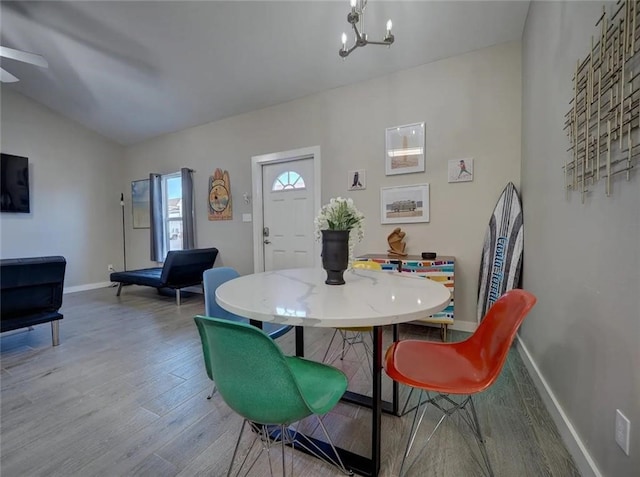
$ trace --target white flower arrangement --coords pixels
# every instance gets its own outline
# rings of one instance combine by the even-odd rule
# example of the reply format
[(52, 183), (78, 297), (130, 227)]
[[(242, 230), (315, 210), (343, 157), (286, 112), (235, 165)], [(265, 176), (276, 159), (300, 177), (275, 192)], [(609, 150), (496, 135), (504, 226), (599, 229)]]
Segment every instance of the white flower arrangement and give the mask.
[(364, 235), (364, 216), (355, 206), (351, 198), (344, 198), (338, 197), (330, 199), (330, 202), (322, 207), (314, 221), (315, 229), (315, 235), (317, 242), (322, 240), (322, 230), (349, 230), (349, 265), (353, 260), (353, 251), (356, 243), (361, 241)]

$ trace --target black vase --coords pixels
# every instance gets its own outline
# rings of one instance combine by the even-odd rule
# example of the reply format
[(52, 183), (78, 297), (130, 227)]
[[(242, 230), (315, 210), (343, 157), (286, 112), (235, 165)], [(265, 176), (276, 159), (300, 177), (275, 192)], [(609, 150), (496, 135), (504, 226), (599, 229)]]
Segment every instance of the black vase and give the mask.
[(343, 273), (348, 268), (349, 248), (349, 231), (345, 230), (322, 230), (322, 261), (323, 267), (327, 272), (327, 278), (325, 283), (331, 285), (340, 285), (345, 284)]

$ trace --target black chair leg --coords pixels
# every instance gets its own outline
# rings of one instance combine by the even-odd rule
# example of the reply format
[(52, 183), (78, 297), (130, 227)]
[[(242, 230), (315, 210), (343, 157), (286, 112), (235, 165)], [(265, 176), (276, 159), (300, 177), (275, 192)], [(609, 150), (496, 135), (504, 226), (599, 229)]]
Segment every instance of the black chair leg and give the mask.
[(213, 387), (211, 392), (207, 397), (208, 400), (210, 400), (213, 396), (215, 394), (216, 388), (215, 382), (214, 381)]

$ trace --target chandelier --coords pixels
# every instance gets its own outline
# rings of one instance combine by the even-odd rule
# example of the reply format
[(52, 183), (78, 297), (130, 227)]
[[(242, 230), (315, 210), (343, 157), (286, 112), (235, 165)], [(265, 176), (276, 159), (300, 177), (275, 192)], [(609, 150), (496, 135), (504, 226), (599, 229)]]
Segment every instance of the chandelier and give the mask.
[(386, 25), (386, 33), (382, 41), (369, 41), (367, 35), (364, 31), (364, 10), (369, 0), (350, 0), (351, 10), (347, 16), (347, 20), (351, 25), (355, 33), (355, 44), (351, 47), (347, 49), (347, 37), (346, 33), (342, 33), (342, 47), (339, 51), (339, 55), (344, 59), (354, 50), (358, 47), (363, 47), (369, 44), (390, 46), (394, 41), (394, 36), (391, 32), (392, 22), (389, 18)]

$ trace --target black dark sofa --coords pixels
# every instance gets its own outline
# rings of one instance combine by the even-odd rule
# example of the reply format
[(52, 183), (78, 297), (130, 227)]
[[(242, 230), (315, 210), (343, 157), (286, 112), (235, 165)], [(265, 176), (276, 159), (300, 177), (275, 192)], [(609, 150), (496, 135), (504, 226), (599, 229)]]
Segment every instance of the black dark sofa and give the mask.
[(110, 275), (110, 280), (115, 283), (119, 283), (117, 294), (119, 297), (123, 285), (138, 285), (154, 287), (159, 290), (166, 288), (175, 290), (177, 305), (181, 303), (180, 289), (191, 286), (201, 284), (203, 279), (203, 271), (212, 268), (217, 257), (218, 248), (208, 248), (168, 252), (163, 267), (151, 268), (119, 272), (115, 272)]
[(53, 346), (57, 346), (59, 342), (59, 320), (63, 319), (63, 315), (59, 311), (62, 304), (64, 278), (66, 267), (66, 259), (61, 256), (51, 256), (47, 257), (3, 259), (0, 262), (0, 320), (2, 332), (28, 327), (42, 323), (51, 322)]

